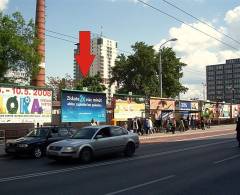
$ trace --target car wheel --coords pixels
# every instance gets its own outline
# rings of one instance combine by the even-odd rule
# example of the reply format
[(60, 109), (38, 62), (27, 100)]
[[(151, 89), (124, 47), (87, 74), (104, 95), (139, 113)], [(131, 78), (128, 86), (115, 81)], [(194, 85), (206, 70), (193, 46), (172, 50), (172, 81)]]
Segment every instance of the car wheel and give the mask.
[(135, 144), (131, 142), (129, 142), (126, 147), (124, 152), (125, 156), (130, 157), (134, 155), (135, 151)]
[(92, 154), (92, 150), (89, 148), (83, 148), (80, 154), (80, 158), (81, 162), (86, 163), (87, 163), (91, 162), (93, 155)]
[(43, 154), (43, 152), (41, 148), (37, 147), (35, 149), (34, 147), (33, 156), (36, 158), (41, 158)]

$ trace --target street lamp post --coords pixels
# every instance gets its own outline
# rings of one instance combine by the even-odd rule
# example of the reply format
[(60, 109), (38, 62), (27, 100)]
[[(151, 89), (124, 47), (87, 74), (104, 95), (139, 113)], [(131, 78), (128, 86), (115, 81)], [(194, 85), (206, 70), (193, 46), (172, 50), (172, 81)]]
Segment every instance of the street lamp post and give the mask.
[(177, 39), (175, 38), (171, 38), (173, 39), (170, 39), (166, 41), (162, 44), (160, 45), (159, 50), (159, 76), (160, 90), (160, 96), (162, 99), (162, 63), (161, 54), (161, 50), (162, 46), (166, 44), (168, 42), (173, 41), (177, 41)]

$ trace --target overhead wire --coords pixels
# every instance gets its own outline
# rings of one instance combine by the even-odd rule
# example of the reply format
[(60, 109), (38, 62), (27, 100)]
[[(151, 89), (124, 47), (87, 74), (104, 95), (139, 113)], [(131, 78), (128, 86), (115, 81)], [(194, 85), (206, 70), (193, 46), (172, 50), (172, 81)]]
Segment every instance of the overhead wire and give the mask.
[(233, 41), (239, 44), (240, 46), (240, 41), (239, 41), (224, 33), (219, 30), (206, 22), (200, 19), (188, 12), (177, 6), (171, 2), (170, 2), (166, 0), (162, 0), (162, 1), (178, 10), (193, 18), (198, 21), (207, 26), (211, 28), (217, 32), (227, 37)]
[[(68, 42), (76, 44), (76, 42), (63, 38), (62, 38), (55, 36), (47, 34), (45, 35), (48, 37), (49, 37), (57, 39)], [(50, 30), (45, 30), (48, 32), (49, 32), (59, 35), (72, 38), (74, 39), (78, 39), (76, 37), (69, 35), (65, 34)], [(200, 71), (194, 70), (188, 67), (184, 67), (184, 71), (191, 72), (192, 72), (205, 73)], [(123, 52), (126, 53), (132, 54), (132, 52), (119, 49), (118, 50)], [(108, 50), (103, 50), (106, 51)], [(199, 74), (198, 76), (200, 76)]]
[(194, 26), (187, 23), (180, 19), (179, 19), (176, 17), (172, 15), (171, 15), (164, 11), (148, 3), (141, 0), (136, 0), (139, 2), (161, 13), (162, 14), (166, 15), (171, 18), (177, 21), (186, 25), (187, 26), (188, 26), (193, 29), (200, 32), (205, 35), (213, 39), (214, 39), (219, 42), (226, 46), (227, 46), (233, 49), (239, 51), (237, 50), (240, 50), (235, 47), (230, 45), (231, 44), (226, 43), (223, 41), (203, 31), (195, 27)]

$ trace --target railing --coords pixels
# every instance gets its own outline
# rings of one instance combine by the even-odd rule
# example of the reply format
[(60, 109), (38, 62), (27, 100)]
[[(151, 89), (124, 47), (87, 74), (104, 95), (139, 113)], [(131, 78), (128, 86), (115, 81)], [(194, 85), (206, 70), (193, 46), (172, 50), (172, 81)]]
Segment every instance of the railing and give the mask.
[(0, 130), (0, 145), (4, 145), (6, 141), (5, 136), (5, 130)]

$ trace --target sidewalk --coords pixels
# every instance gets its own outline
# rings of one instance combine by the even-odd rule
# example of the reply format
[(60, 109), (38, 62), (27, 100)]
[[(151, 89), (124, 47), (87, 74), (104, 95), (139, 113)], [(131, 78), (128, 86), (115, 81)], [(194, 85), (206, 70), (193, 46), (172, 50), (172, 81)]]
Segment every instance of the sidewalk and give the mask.
[(208, 132), (214, 132), (226, 130), (227, 131), (231, 130), (235, 130), (236, 126), (236, 124), (232, 124), (228, 125), (224, 125), (212, 126), (211, 128), (207, 128), (204, 130), (199, 129), (195, 130), (188, 130), (184, 132), (182, 132), (176, 131), (175, 134), (170, 133), (172, 132), (164, 133), (156, 133), (148, 135), (139, 136), (140, 141), (147, 140), (155, 139), (160, 138), (172, 137), (177, 136), (182, 136), (189, 135), (200, 134)]

